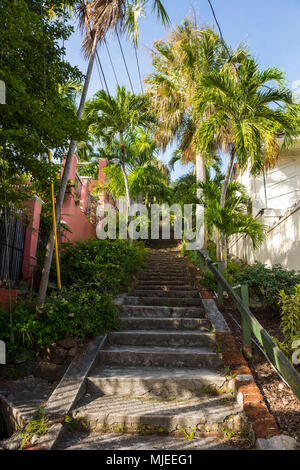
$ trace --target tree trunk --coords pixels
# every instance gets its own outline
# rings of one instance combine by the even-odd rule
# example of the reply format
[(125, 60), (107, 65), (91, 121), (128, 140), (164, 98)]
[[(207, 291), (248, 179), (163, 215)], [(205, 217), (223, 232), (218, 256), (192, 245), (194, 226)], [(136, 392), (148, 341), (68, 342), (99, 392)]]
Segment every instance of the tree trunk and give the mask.
[(225, 271), (227, 268), (227, 264), (228, 260), (227, 249), (228, 244), (227, 241), (227, 236), (224, 235), (223, 240), (223, 253), (224, 267)]
[[(130, 221), (129, 212), (131, 205), (131, 201), (130, 192), (129, 188), (128, 179), (125, 166), (125, 149), (123, 145), (122, 148), (122, 158), (121, 169), (123, 174), (125, 185), (126, 192), (127, 206), (127, 229), (128, 231)], [(129, 236), (129, 240), (131, 246), (132, 243), (132, 240)]]
[(220, 233), (219, 229), (216, 229), (216, 259), (217, 261), (221, 261), (221, 240)]
[[(226, 196), (228, 185), (229, 184), (233, 166), (235, 157), (235, 150), (233, 146), (230, 153), (230, 156), (227, 169), (224, 180), (222, 190), (220, 202), (220, 207), (224, 209), (226, 201)], [(221, 257), (224, 252), (223, 241), (223, 237), (221, 237), (221, 248), (220, 253)]]
[[(54, 246), (53, 230), (51, 230), (46, 248), (44, 263), (37, 302), (37, 306), (43, 305), (45, 301), (51, 265), (53, 256)], [(56, 199), (56, 223), (58, 227), (61, 214), (61, 211), (67, 186), (72, 160), (76, 145), (76, 142), (73, 138), (70, 143), (69, 150), (67, 154), (59, 192), (59, 193)], [(98, 41), (96, 33), (94, 36), (92, 49), (84, 85), (77, 113), (77, 119), (80, 120), (82, 116), (92, 73)]]
[(220, 204), (221, 208), (224, 208), (225, 206), (227, 189), (232, 171), (235, 155), (235, 151), (234, 147), (233, 147), (230, 153), (230, 156), (226, 173), (225, 178), (223, 184), (221, 197)]
[(125, 167), (126, 166), (122, 163), (121, 167), (124, 179), (126, 192), (126, 196), (128, 209), (128, 211), (131, 205), (131, 200), (129, 188), (128, 179)]
[[(198, 240), (201, 246), (201, 248), (206, 249), (207, 247), (207, 231), (205, 230), (204, 219), (204, 206), (200, 204), (197, 204), (196, 212), (197, 218), (202, 219), (203, 223), (202, 223), (200, 232)], [(196, 154), (196, 181), (197, 183), (206, 181), (206, 176), (205, 161), (204, 157), (200, 154)], [(202, 189), (197, 187), (197, 197), (199, 200), (202, 196)]]

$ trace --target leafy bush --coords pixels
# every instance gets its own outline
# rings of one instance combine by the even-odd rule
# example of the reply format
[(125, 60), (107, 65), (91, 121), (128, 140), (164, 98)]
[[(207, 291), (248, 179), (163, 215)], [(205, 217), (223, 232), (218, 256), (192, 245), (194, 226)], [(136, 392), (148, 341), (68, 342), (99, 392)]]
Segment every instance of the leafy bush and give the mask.
[[(42, 349), (61, 339), (72, 337), (82, 338), (110, 331), (118, 327), (118, 311), (112, 301), (114, 295), (120, 292), (123, 286), (128, 283), (134, 273), (142, 266), (145, 255), (145, 251), (142, 244), (136, 243), (131, 246), (125, 241), (100, 241), (96, 240), (65, 246), (62, 255), (61, 269), (63, 288), (59, 293), (55, 288), (51, 288), (45, 304), (38, 310), (40, 314), (36, 315), (34, 302), (19, 302), (14, 306), (13, 317), (13, 329), (10, 329), (9, 313), (0, 309), (0, 339), (6, 342), (8, 361), (12, 360), (18, 352), (24, 348), (28, 348), (37, 353)], [(14, 342), (10, 340), (13, 332)]]
[(300, 285), (297, 285), (294, 294), (288, 295), (282, 290), (280, 291), (279, 296), (279, 304), (281, 307), (281, 326), (284, 336), (284, 341), (278, 344), (287, 357), (291, 358), (293, 353), (292, 345), (295, 340), (300, 340)]
[(234, 278), (238, 283), (247, 284), (265, 305), (269, 305), (276, 306), (276, 304), (279, 292), (282, 290), (288, 295), (294, 294), (296, 285), (300, 283), (300, 274), (293, 270), (290, 271), (285, 269), (280, 265), (274, 265), (271, 269), (262, 263), (256, 262), (255, 264), (247, 267), (240, 272), (233, 273)]
[[(131, 278), (133, 273), (139, 269), (143, 263), (145, 255), (144, 245), (135, 242), (131, 247), (126, 240), (92, 240), (84, 242), (79, 242), (75, 244), (65, 244), (61, 256), (61, 275), (62, 285), (66, 287), (79, 283), (84, 289), (97, 287), (101, 293), (108, 291), (113, 294), (119, 292), (121, 287), (127, 283)], [(55, 270), (53, 266), (51, 278), (55, 283), (56, 277)]]

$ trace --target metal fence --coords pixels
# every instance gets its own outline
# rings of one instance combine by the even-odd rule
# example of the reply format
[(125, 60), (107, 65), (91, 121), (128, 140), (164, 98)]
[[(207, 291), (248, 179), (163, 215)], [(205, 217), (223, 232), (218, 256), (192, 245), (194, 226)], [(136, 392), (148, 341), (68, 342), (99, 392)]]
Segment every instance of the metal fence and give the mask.
[[(250, 310), (247, 300), (247, 296), (243, 295), (243, 290), (241, 289), (241, 297), (237, 295), (235, 291), (224, 277), (222, 273), (222, 265), (219, 263), (213, 263), (205, 250), (199, 251), (201, 259), (201, 263), (203, 270), (208, 269), (213, 273), (218, 285), (218, 298), (221, 303), (223, 300), (223, 292), (226, 291), (229, 297), (234, 304), (241, 315), (244, 349), (245, 354), (251, 354), (251, 335), (253, 334), (260, 344), (273, 364), (281, 374), (293, 391), (298, 399), (300, 399), (300, 375), (282, 352), (276, 345), (271, 337), (254, 316)], [(236, 286), (241, 288), (242, 286)]]
[(16, 281), (20, 280), (22, 273), (22, 268), (26, 229), (26, 219), (21, 211), (16, 209), (0, 207), (0, 280), (9, 280)]

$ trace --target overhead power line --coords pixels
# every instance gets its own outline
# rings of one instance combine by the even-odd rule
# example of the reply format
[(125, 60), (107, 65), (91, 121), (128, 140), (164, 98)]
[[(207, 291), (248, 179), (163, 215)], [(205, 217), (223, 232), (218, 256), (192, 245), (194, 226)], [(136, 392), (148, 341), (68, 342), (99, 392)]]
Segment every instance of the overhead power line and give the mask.
[(137, 48), (135, 44), (134, 46), (135, 54), (137, 65), (139, 76), (141, 88), (142, 94), (144, 93), (143, 84), (141, 74), (140, 66), (139, 62)]
[(108, 95), (110, 96), (110, 94), (106, 79), (102, 65), (97, 49), (96, 51), (96, 60), (98, 60), (98, 62), (101, 72), (105, 85), (106, 90)]
[(134, 92), (134, 91), (131, 79), (128, 68), (124, 54), (122, 46), (120, 40), (118, 32), (116, 32), (116, 34), (118, 41), (122, 56), (125, 67), (132, 91), (133, 94)]
[(101, 87), (104, 91), (104, 85), (101, 73), (101, 70), (98, 62), (96, 59), (95, 63), (96, 61), (96, 64), (98, 72), (99, 77), (100, 79)]
[(109, 58), (112, 68), (115, 78), (117, 85), (119, 85), (118, 79), (117, 76), (113, 62), (111, 56), (107, 43), (106, 39), (104, 37), (104, 43), (106, 47), (106, 48)]
[(220, 36), (228, 54), (229, 58), (231, 58), (231, 55), (226, 43), (224, 39), (224, 38), (220, 25), (216, 16), (216, 14), (213, 6), (211, 2), (211, 0), (208, 0), (208, 2), (210, 6), (213, 16), (218, 28), (220, 35)]
[[(221, 39), (226, 50), (228, 56), (228, 60), (231, 61), (232, 57), (232, 54), (231, 54), (224, 38), (220, 24), (218, 20), (213, 6), (211, 0), (208, 0), (213, 16), (219, 31)], [(241, 79), (238, 68), (233, 60), (233, 65), (236, 71), (238, 77)], [(241, 82), (243, 83), (242, 79)]]

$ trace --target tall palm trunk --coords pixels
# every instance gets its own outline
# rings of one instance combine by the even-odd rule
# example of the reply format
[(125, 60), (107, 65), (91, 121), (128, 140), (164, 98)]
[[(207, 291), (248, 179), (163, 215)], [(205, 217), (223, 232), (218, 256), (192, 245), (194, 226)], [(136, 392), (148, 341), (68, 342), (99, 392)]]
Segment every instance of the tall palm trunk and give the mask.
[[(235, 157), (235, 151), (234, 147), (232, 147), (226, 172), (223, 184), (220, 202), (220, 207), (223, 209), (225, 206), (226, 200), (226, 196), (228, 185), (229, 184), (233, 166)], [(217, 258), (217, 262), (223, 260), (227, 265), (227, 253), (225, 254), (226, 247), (224, 247), (224, 236), (221, 236), (217, 241), (220, 245), (218, 252)]]
[[(43, 305), (45, 301), (48, 284), (51, 265), (53, 256), (54, 246), (53, 230), (51, 230), (46, 248), (44, 263), (37, 302), (37, 306)], [(69, 150), (66, 157), (64, 169), (61, 181), (59, 193), (56, 199), (56, 221), (57, 227), (59, 222), (63, 203), (67, 186), (72, 160), (76, 145), (76, 142), (73, 138), (70, 143)], [(97, 35), (95, 34), (93, 39), (93, 43), (90, 57), (86, 76), (80, 102), (77, 113), (77, 119), (80, 120), (82, 116), (92, 73), (95, 57), (98, 41)]]
[(125, 167), (125, 166), (122, 162), (121, 169), (123, 174), (124, 180), (125, 185), (126, 195), (128, 210), (130, 209), (131, 204), (131, 200), (129, 188), (128, 179)]
[[(202, 223), (200, 231), (198, 240), (201, 246), (201, 248), (206, 249), (207, 247), (207, 231), (205, 230), (204, 213), (204, 206), (200, 204), (197, 204), (196, 213), (197, 217)], [(196, 156), (196, 181), (197, 183), (206, 181), (206, 177), (205, 160), (202, 155), (197, 153)], [(203, 192), (201, 188), (197, 188), (197, 198), (200, 199)]]
[(234, 161), (235, 155), (235, 151), (234, 147), (232, 147), (228, 164), (224, 180), (222, 190), (220, 204), (221, 208), (223, 208), (225, 207), (226, 197), (227, 190), (231, 175)]
[[(130, 193), (128, 179), (125, 164), (125, 148), (123, 144), (122, 146), (122, 156), (121, 169), (123, 174), (125, 186), (127, 203), (127, 220), (126, 218), (127, 225), (127, 229), (128, 231), (130, 221), (129, 212), (131, 205), (131, 198)], [(131, 238), (129, 238), (130, 244), (132, 244), (132, 242)]]
[(216, 257), (217, 261), (220, 261), (221, 259), (221, 238), (220, 231), (217, 227), (216, 229)]

